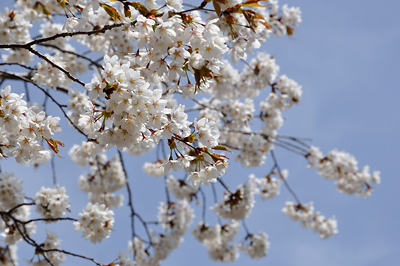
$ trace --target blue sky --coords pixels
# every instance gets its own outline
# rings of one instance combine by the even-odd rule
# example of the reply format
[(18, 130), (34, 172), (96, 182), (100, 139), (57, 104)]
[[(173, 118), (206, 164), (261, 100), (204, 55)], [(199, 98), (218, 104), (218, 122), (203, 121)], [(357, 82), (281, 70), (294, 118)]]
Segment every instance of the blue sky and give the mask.
[[(280, 134), (312, 138), (313, 144), (326, 153), (335, 148), (349, 152), (357, 158), (360, 168), (369, 164), (372, 170), (381, 170), (382, 184), (377, 187), (370, 198), (364, 199), (339, 193), (332, 182), (324, 180), (312, 169), (307, 169), (305, 159), (278, 148), (276, 152), (281, 167), (289, 170), (289, 183), (303, 202), (313, 201), (315, 208), (327, 217), (335, 215), (338, 221), (339, 234), (322, 241), (318, 235), (285, 217), (281, 210), (286, 200), (294, 200), (283, 187), (280, 196), (266, 202), (256, 197), (256, 206), (246, 223), (251, 232), (265, 231), (270, 237), (271, 247), (266, 258), (254, 261), (242, 255), (234, 265), (324, 265), (328, 266), (341, 265), (398, 265), (398, 249), (400, 245), (400, 231), (398, 227), (400, 200), (399, 120), (400, 80), (400, 54), (398, 49), (400, 42), (400, 17), (398, 13), (400, 2), (394, 0), (377, 2), (367, 1), (292, 1), (279, 2), (301, 8), (303, 21), (296, 31), (294, 38), (272, 38), (264, 44), (263, 51), (274, 55), (281, 69), (280, 74), (285, 74), (303, 86), (303, 96), (299, 105), (284, 113), (285, 122)], [(61, 248), (95, 257), (103, 263), (110, 263), (117, 255), (119, 249), (126, 250), (129, 237), (129, 225), (128, 208), (116, 209), (116, 230), (110, 238), (95, 246), (81, 238), (69, 222), (56, 226), (50, 226), (64, 239)], [(166, 200), (164, 196), (148, 196), (163, 194), (163, 187), (159, 181), (146, 176), (141, 169), (141, 162), (154, 160), (154, 153), (142, 158), (130, 158), (126, 154), (125, 161), (130, 160), (128, 171), (133, 192), (135, 205), (148, 220), (155, 220), (159, 201)], [(187, 233), (184, 243), (161, 265), (221, 265), (209, 260), (205, 248)], [(84, 170), (74, 165), (67, 159), (56, 161), (58, 181), (71, 193), (72, 215), (76, 215), (86, 203), (87, 196), (76, 189), (77, 179)], [(15, 172), (24, 181), (25, 193), (31, 196), (43, 185), (51, 186), (50, 167), (34, 170), (19, 166), (13, 160), (1, 161), (2, 171)], [(243, 169), (234, 164), (230, 167), (231, 176), (224, 178), (233, 188), (251, 173), (262, 177), (272, 165), (270, 157), (264, 166), (253, 169)], [(20, 244), (19, 256), (30, 259), (34, 253), (31, 248)], [(66, 264), (93, 265), (68, 257)], [(43, 227), (39, 226), (36, 238), (44, 238)], [(78, 138), (65, 141), (67, 146), (83, 140)], [(64, 137), (71, 132), (64, 121)], [(12, 83), (13, 88), (22, 87), (21, 83)], [(66, 157), (70, 146), (61, 152)], [(210, 224), (214, 221), (209, 212), (208, 216)], [(245, 234), (241, 230), (237, 240)], [(7, 1), (1, 1), (0, 7), (4, 6)], [(198, 215), (200, 208), (194, 206)], [(63, 95), (55, 93), (61, 99)]]

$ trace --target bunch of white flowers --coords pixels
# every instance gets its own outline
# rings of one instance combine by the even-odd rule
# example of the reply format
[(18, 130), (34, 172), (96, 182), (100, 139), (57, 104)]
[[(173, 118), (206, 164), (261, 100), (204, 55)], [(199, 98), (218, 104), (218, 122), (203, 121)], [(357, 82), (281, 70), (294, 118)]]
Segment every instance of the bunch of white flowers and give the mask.
[[(36, 207), (36, 211), (40, 214), (42, 218), (58, 218), (66, 214), (70, 205), (68, 201), (69, 197), (66, 195), (66, 191), (64, 187), (58, 187), (53, 189), (49, 188), (41, 187), (40, 191), (36, 193), (35, 197), (33, 199), (35, 203)], [(47, 221), (50, 222), (52, 221)]]
[(270, 244), (268, 241), (268, 236), (267, 234), (263, 232), (258, 232), (260, 233), (256, 235), (252, 234), (247, 236), (249, 237), (246, 237), (250, 242), (247, 246), (241, 243), (238, 244), (238, 248), (247, 255), (253, 258), (259, 259), (266, 256), (267, 252), (269, 248)]
[(165, 171), (163, 166), (164, 162), (160, 160), (152, 163), (150, 163), (146, 162), (143, 166), (142, 168), (145, 173), (151, 176), (158, 177), (162, 177), (170, 171), (166, 172)]
[(7, 211), (16, 206), (23, 203), (25, 194), (23, 192), (22, 186), (21, 186), (23, 182), (16, 177), (15, 177), (13, 173), (9, 174), (10, 173), (0, 173), (0, 210)]
[(203, 166), (200, 171), (195, 171), (191, 172), (187, 179), (187, 181), (191, 182), (194, 187), (197, 187), (202, 184), (208, 186), (210, 182), (214, 183), (216, 182), (218, 177), (222, 176), (225, 172), (227, 165), (227, 161), (219, 161), (213, 165)]
[(370, 196), (373, 190), (372, 185), (380, 184), (380, 172), (375, 171), (371, 174), (369, 170), (369, 166), (364, 166), (360, 172), (358, 168), (358, 163), (355, 157), (345, 152), (340, 152), (336, 150), (332, 151), (324, 157), (317, 147), (311, 147), (310, 151), (306, 156), (309, 161), (309, 166), (317, 169), (319, 174), (324, 178), (334, 180), (339, 191), (348, 194), (352, 194), (356, 193), (358, 196), (365, 197)]
[(174, 249), (176, 249), (182, 243), (183, 239), (182, 237), (178, 237), (172, 233), (168, 233), (160, 235), (151, 234), (151, 240), (154, 251), (151, 256), (147, 250), (146, 251), (146, 247), (142, 240), (136, 237), (134, 239), (133, 244), (130, 240), (129, 245), (130, 252), (135, 255), (135, 262), (139, 265), (144, 265), (155, 266), (159, 265), (161, 261), (166, 259)]
[(165, 203), (161, 202), (159, 207), (158, 220), (163, 227), (164, 228), (174, 233), (174, 235), (181, 236), (187, 231), (190, 224), (194, 216), (193, 211), (186, 200), (181, 200), (181, 201)]
[(115, 265), (120, 266), (135, 266), (137, 265), (135, 261), (132, 261), (132, 260), (126, 252), (120, 251), (118, 257), (118, 263)]
[[(3, 65), (15, 64), (11, 67), (24, 67), (31, 72), (13, 74), (2, 70), (0, 74), (29, 82), (43, 90), (42, 86), (67, 92), (70, 98), (65, 106), (46, 93), (61, 109), (68, 107), (67, 117), (73, 127), (85, 135), (87, 141), (72, 147), (69, 152), (72, 161), (83, 167), (90, 166), (90, 172), (79, 176), (79, 188), (89, 194), (89, 202), (73, 226), (88, 240), (96, 244), (109, 237), (114, 224), (114, 212), (110, 209), (122, 206), (124, 196), (113, 194), (128, 184), (122, 157), (107, 161), (106, 150), (115, 147), (132, 155), (142, 155), (158, 145), (166, 158), (159, 159), (157, 150), (157, 162), (143, 164), (143, 171), (152, 176), (164, 177), (172, 170), (186, 172), (187, 180), (176, 180), (172, 175), (165, 179), (168, 202), (160, 203), (157, 223), (163, 227), (164, 233), (160, 234), (148, 229), (149, 222), (143, 220), (130, 201), (133, 239), (128, 245), (135, 261), (121, 250), (117, 261), (108, 264), (157, 266), (179, 246), (194, 217), (194, 213), (189, 204), (200, 192), (205, 195), (199, 186), (214, 183), (226, 172), (229, 158), (224, 153), (237, 150), (236, 158), (245, 167), (257, 167), (265, 163), (267, 156), (280, 142), (278, 131), (284, 123), (282, 112), (301, 101), (302, 87), (284, 74), (278, 77), (280, 68), (273, 56), (260, 52), (239, 71), (226, 60), (229, 53), (234, 64), (245, 59), (273, 34), (277, 36), (292, 35), (295, 27), (302, 21), (300, 9), (284, 5), (280, 12), (277, 0), (269, 0), (269, 6), (260, 5), (259, 0), (241, 0), (213, 1), (214, 13), (204, 8), (211, 0), (204, 0), (199, 7), (182, 12), (182, 0), (147, 0), (141, 2), (104, 0), (55, 0), (17, 1), (13, 10), (6, 9), (0, 16), (0, 46), (8, 48), (2, 53)], [(248, 217), (255, 203), (254, 195), (260, 193), (263, 199), (275, 197), (288, 174), (285, 169), (279, 173), (273, 171), (264, 178), (257, 178), (253, 175), (232, 193), (220, 178), (225, 191), (222, 200), (211, 208), (219, 218), (229, 219), (228, 223), (210, 226), (205, 223), (205, 204), (203, 220), (191, 232), (206, 248), (212, 261), (233, 262), (239, 257), (238, 249), (252, 258), (265, 257), (269, 246), (267, 233), (251, 234), (245, 226), (247, 236), (242, 243), (232, 243), (239, 230), (239, 221)], [(30, 106), (8, 86), (0, 92), (0, 159), (12, 156), (19, 163), (38, 165), (49, 160), (52, 153), (42, 147), (41, 141), (45, 141), (58, 156), (58, 145), (65, 145), (51, 137), (60, 131), (59, 118), (50, 116), (36, 106)], [(347, 153), (334, 150), (325, 156), (314, 146), (308, 151), (295, 145), (287, 146), (299, 150), (324, 178), (335, 180), (339, 191), (367, 197), (372, 191), (371, 185), (380, 183), (379, 171), (370, 174), (368, 166), (359, 171), (355, 158)], [(7, 250), (15, 250), (14, 244), (23, 239), (32, 245), (37, 243), (29, 238), (35, 231), (35, 221), (40, 219), (29, 220), (30, 209), (24, 199), (20, 180), (11, 174), (0, 173), (0, 209), (3, 213), (0, 226)], [(334, 217), (327, 219), (314, 210), (313, 204), (287, 202), (282, 211), (291, 218), (319, 233), (322, 239), (337, 233), (337, 223)], [(66, 214), (70, 205), (64, 187), (54, 189), (42, 187), (33, 199), (37, 211), (45, 221), (50, 222)], [(37, 248), (39, 261), (27, 261), (34, 265), (58, 265), (65, 261), (65, 254), (58, 250), (61, 242), (55, 233), (46, 230), (47, 238), (41, 246), (46, 252)], [(74, 49), (76, 41), (91, 52), (101, 53), (102, 58), (96, 61)], [(33, 42), (28, 29), (32, 26), (30, 21), (43, 21), (37, 38)], [(87, 71), (91, 66), (97, 70), (88, 84), (76, 77)], [(137, 218), (146, 229), (147, 239), (140, 238), (133, 225)], [(194, 107), (188, 109), (177, 101), (174, 95), (195, 103)], [(65, 13), (67, 17), (63, 25), (52, 20), (53, 15)], [(254, 98), (265, 88), (271, 89), (262, 102)], [(188, 120), (188, 110), (199, 111), (199, 117)], [(66, 87), (74, 83), (83, 85), (85, 92)], [(32, 66), (28, 66), (35, 54), (41, 59)], [(179, 200), (173, 203), (168, 197), (171, 192)], [(169, 152), (164, 152), (164, 137), (168, 142)], [(199, 11), (207, 11), (206, 17), (202, 17)], [(18, 264), (9, 252), (12, 264)], [(201, 94), (205, 96), (202, 100), (195, 99)], [(280, 169), (274, 157), (275, 169)], [(256, 102), (260, 102), (258, 111), (255, 107)], [(252, 128), (261, 123), (257, 131)], [(97, 263), (94, 259), (79, 256)], [(49, 52), (42, 54), (42, 48)], [(4, 261), (1, 253), (0, 264)]]
[(161, 261), (166, 259), (172, 251), (178, 247), (183, 241), (182, 237), (186, 232), (194, 216), (193, 211), (186, 200), (176, 202), (162, 203), (161, 202), (159, 208), (158, 219), (161, 224), (167, 231), (165, 234), (159, 234), (151, 233), (151, 241), (154, 251), (152, 256), (147, 250), (142, 240), (136, 237), (135, 236), (134, 241), (129, 243), (130, 250), (135, 256), (135, 261), (140, 265), (148, 265), (154, 266), (159, 265)]
[[(35, 73), (31, 80), (35, 81), (39, 85), (43, 85), (49, 88), (56, 88), (60, 86), (67, 86), (73, 83), (73, 81), (67, 77), (67, 75), (57, 68), (52, 65), (46, 60), (42, 60), (41, 62), (37, 63)], [(72, 75), (81, 74), (87, 71), (86, 64), (80, 59), (73, 55), (67, 55), (58, 51), (57, 51), (54, 56), (47, 54), (44, 55), (46, 58), (58, 66), (66, 70)], [(68, 45), (68, 48), (74, 52)]]
[[(126, 185), (126, 178), (124, 173), (120, 162), (117, 157), (113, 157), (113, 159), (107, 162), (103, 162), (100, 160), (92, 162), (91, 171), (92, 172), (84, 174), (79, 177), (79, 188), (83, 191), (89, 193), (89, 199), (91, 203), (96, 203), (103, 204), (109, 208), (117, 208), (121, 206), (123, 201), (123, 195), (116, 195), (113, 193), (122, 188)], [(105, 155), (98, 157), (101, 158), (106, 159)]]
[(227, 262), (232, 262), (236, 260), (239, 255), (237, 249), (237, 245), (228, 243), (234, 239), (238, 232), (240, 227), (238, 222), (233, 219), (231, 224), (226, 224), (222, 226), (218, 224), (210, 228), (207, 224), (202, 223), (198, 223), (196, 228), (193, 229), (192, 232), (196, 239), (200, 241), (208, 250), (208, 254), (211, 259), (216, 261)]
[(280, 68), (276, 63), (276, 61), (271, 55), (263, 53), (258, 53), (256, 58), (255, 58), (250, 61), (250, 65), (245, 68), (245, 75), (250, 78), (246, 79), (250, 86), (255, 89), (259, 90), (263, 89), (269, 85), (273, 84), (273, 83), (277, 76), (279, 72)]
[[(33, 260), (25, 261), (32, 265), (37, 266), (44, 265), (48, 265), (49, 261), (53, 266), (58, 266), (63, 263), (66, 259), (66, 257), (64, 253), (56, 251), (47, 251), (43, 252), (43, 254), (44, 258), (34, 262)], [(44, 250), (50, 250), (59, 249), (61, 241), (58, 237), (56, 233), (46, 230), (46, 233), (47, 237), (45, 241), (41, 246)]]
[(237, 100), (227, 100), (220, 102), (219, 106), (216, 107), (220, 110), (224, 116), (229, 116), (224, 119), (225, 122), (224, 129), (236, 130), (240, 130), (245, 127), (246, 127), (250, 119), (254, 117), (253, 114), (255, 111), (253, 100), (247, 97), (243, 103)]
[(113, 231), (114, 216), (113, 218), (114, 212), (108, 209), (104, 204), (99, 205), (98, 203), (93, 204), (89, 202), (86, 207), (83, 208), (83, 213), (79, 214), (80, 219), (72, 224), (75, 226), (75, 231), (82, 231), (82, 235), (85, 239), (89, 239), (93, 243), (100, 243), (104, 238), (108, 238), (112, 229)]
[[(85, 166), (88, 164), (93, 163), (96, 158), (97, 157), (99, 161), (103, 161), (105, 160), (104, 156), (104, 149), (99, 145), (94, 142), (88, 142), (84, 141), (79, 145), (74, 144), (68, 153), (72, 161), (81, 166)], [(102, 157), (104, 158), (99, 158)]]
[[(0, 13), (0, 34), (2, 37), (0, 41), (0, 44), (9, 43), (25, 43), (31, 40), (29, 29), (33, 26), (29, 21), (25, 19), (24, 15), (18, 12), (11, 11), (7, 8), (4, 8), (4, 13)], [(29, 64), (33, 58), (33, 54), (25, 49), (9, 49), (9, 54), (2, 54), (2, 58), (5, 62), (12, 63), (16, 63)]]
[(168, 189), (168, 191), (173, 193), (176, 198), (181, 200), (184, 199), (188, 200), (189, 202), (192, 201), (192, 198), (196, 193), (198, 189), (192, 185), (191, 184), (187, 184), (184, 180), (176, 179), (171, 175), (167, 178), (166, 182), (166, 186)]
[(321, 238), (325, 239), (333, 235), (338, 233), (337, 226), (337, 222), (334, 216), (330, 219), (326, 219), (325, 216), (319, 214), (319, 212), (314, 212), (313, 202), (306, 204), (298, 204), (291, 202), (286, 202), (286, 204), (282, 211), (293, 220), (298, 221), (305, 227), (309, 228), (313, 228), (315, 232), (319, 233)]
[(250, 214), (255, 202), (254, 197), (254, 193), (255, 193), (254, 189), (251, 184), (247, 180), (243, 185), (239, 186), (237, 191), (232, 193), (226, 192), (221, 202), (216, 204), (212, 209), (220, 218), (239, 220), (247, 218)]
[(289, 25), (297, 26), (298, 24), (302, 22), (301, 15), (301, 11), (299, 7), (290, 7), (290, 9), (286, 3), (282, 8), (282, 12), (283, 14), (281, 19), (282, 23), (282, 24)]
[[(30, 209), (28, 205), (23, 205), (12, 212), (13, 219), (9, 219), (3, 220), (5, 222), (1, 224), (1, 229), (5, 231), (1, 234), (4, 238), (3, 240), (6, 245), (13, 245), (25, 238), (27, 236), (31, 237), (36, 231), (36, 225), (33, 221), (25, 224), (22, 223), (30, 220)], [(21, 235), (21, 231), (25, 235), (23, 236)]]
[[(283, 169), (280, 174), (278, 178), (271, 177), (269, 174), (264, 178), (258, 178), (253, 174), (252, 173), (249, 177), (250, 181), (255, 187), (255, 194), (260, 194), (262, 199), (266, 199), (275, 197), (275, 196), (279, 195), (281, 182), (286, 179), (288, 175), (288, 171), (285, 169)], [(274, 175), (277, 172), (273, 172)]]
[(243, 167), (256, 167), (261, 165), (265, 163), (266, 157), (266, 153), (273, 147), (268, 142), (262, 135), (258, 134), (244, 134), (240, 137), (239, 144), (240, 153), (235, 158), (240, 161)]
[(0, 151), (0, 157), (6, 157), (3, 149), (10, 150), (7, 154), (9, 156), (14, 156), (18, 163), (27, 163), (34, 159), (40, 159), (44, 154), (49, 153), (49, 151), (45, 151), (38, 141), (46, 140), (52, 148), (54, 152), (58, 153), (57, 144), (63, 145), (62, 143), (54, 140), (50, 137), (56, 132), (61, 132), (61, 128), (58, 124), (60, 118), (57, 117), (47, 116), (45, 112), (41, 111), (37, 113), (33, 110), (36, 108), (28, 108), (26, 102), (22, 98), (24, 94), (18, 95), (14, 93), (11, 93), (11, 87), (7, 86), (5, 89), (0, 91), (0, 132), (3, 132), (3, 141)]
[(208, 148), (211, 148), (217, 146), (218, 144), (217, 140), (219, 136), (219, 132), (213, 121), (209, 121), (205, 118), (201, 118), (200, 120), (195, 119), (194, 123), (194, 127), (196, 130), (197, 134), (197, 138), (199, 142), (200, 147), (204, 146)]

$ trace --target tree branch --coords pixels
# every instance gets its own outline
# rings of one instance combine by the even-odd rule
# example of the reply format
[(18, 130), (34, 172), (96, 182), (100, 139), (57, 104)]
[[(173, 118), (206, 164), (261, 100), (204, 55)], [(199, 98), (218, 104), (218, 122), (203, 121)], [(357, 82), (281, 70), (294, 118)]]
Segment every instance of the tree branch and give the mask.
[(45, 56), (40, 53), (31, 47), (29, 46), (24, 49), (26, 49), (30, 51), (30, 52), (36, 55), (41, 58), (47, 62), (52, 66), (55, 68), (56, 68), (62, 72), (69, 78), (75, 82), (76, 82), (84, 87), (85, 87), (85, 83), (73, 76), (66, 70), (56, 64), (50, 60)]

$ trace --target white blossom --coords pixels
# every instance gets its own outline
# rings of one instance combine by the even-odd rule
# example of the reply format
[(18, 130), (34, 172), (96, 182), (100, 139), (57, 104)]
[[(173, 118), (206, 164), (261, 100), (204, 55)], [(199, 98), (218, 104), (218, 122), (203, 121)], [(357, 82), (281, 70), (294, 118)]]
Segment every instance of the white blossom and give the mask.
[(33, 199), (35, 202), (36, 207), (36, 211), (41, 214), (42, 218), (58, 218), (66, 214), (70, 205), (68, 201), (68, 196), (66, 195), (65, 188), (56, 186), (58, 187), (54, 188), (54, 189), (42, 187), (39, 192), (38, 191)]
[(104, 238), (108, 238), (112, 229), (113, 231), (114, 217), (114, 212), (110, 210), (103, 204), (99, 205), (98, 203), (93, 204), (89, 202), (86, 207), (83, 208), (83, 213), (79, 213), (79, 221), (72, 223), (75, 227), (75, 231), (82, 231), (82, 235), (86, 240), (89, 239), (93, 244), (100, 243)]

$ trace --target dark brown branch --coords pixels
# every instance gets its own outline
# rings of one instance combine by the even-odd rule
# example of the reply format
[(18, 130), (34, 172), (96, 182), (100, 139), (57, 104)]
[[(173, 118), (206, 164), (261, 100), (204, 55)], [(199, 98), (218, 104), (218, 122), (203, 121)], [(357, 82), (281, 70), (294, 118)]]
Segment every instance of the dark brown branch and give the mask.
[(11, 213), (18, 208), (22, 207), (23, 206), (28, 206), (35, 205), (35, 203), (31, 202), (33, 203), (22, 203), (17, 205), (12, 208), (7, 212), (6, 213), (6, 214), (10, 213), (9, 214)]
[(20, 66), (27, 69), (32, 70), (36, 70), (36, 68), (31, 68), (33, 67), (28, 66), (18, 63), (0, 63), (0, 67), (2, 65), (15, 65)]
[(21, 77), (23, 77), (27, 79), (31, 79), (32, 77), (32, 72), (26, 72), (16, 73), (5, 71), (0, 70), (1, 73), (0, 78), (3, 81), (7, 80), (5, 79), (16, 80), (21, 80)]
[(240, 220), (242, 221), (243, 229), (244, 227), (247, 236), (251, 235), (249, 231), (245, 222), (245, 219)]
[[(237, 130), (225, 130), (225, 132), (232, 133), (237, 133), (245, 135), (259, 135), (263, 137), (264, 139), (273, 144), (279, 146), (299, 155), (304, 156), (308, 153), (308, 150), (301, 146), (307, 145), (301, 141), (294, 137), (288, 138), (296, 142), (297, 142), (301, 145), (296, 145), (292, 143), (288, 142), (284, 140), (278, 139), (275, 137), (271, 137), (266, 134), (259, 132), (248, 132)], [(231, 147), (239, 150), (239, 148)], [(225, 144), (224, 144), (224, 146), (230, 146)]]
[(50, 64), (50, 65), (64, 73), (67, 77), (75, 82), (79, 83), (80, 85), (85, 86), (85, 83), (73, 76), (66, 70), (61, 67), (50, 60), (45, 56), (40, 53), (31, 47), (29, 45), (26, 49), (30, 51), (32, 53), (36, 55)]
[(229, 194), (233, 194), (232, 193), (226, 185), (222, 180), (221, 178), (217, 178), (217, 179), (219, 182), (225, 189)]
[[(126, 25), (123, 23), (117, 23), (119, 24), (107, 25), (104, 26), (100, 29), (89, 31), (67, 32), (56, 34), (52, 36), (44, 38), (34, 40), (28, 43), (24, 44), (2, 44), (0, 45), (0, 49), (5, 48), (20, 48), (27, 49), (32, 46), (36, 44), (39, 44), (50, 41), (55, 40), (59, 38), (71, 37), (79, 35), (87, 35), (89, 36), (94, 34), (103, 33), (114, 28), (116, 28)], [(130, 24), (131, 26), (135, 25), (136, 21), (134, 21)]]
[(289, 185), (285, 178), (282, 176), (282, 172), (279, 165), (277, 160), (276, 158), (273, 150), (271, 150), (271, 156), (274, 162), (274, 166), (277, 168), (278, 172), (278, 174), (280, 178), (289, 192), (294, 198), (299, 206), (301, 203), (299, 199), (296, 194)]
[[(36, 248), (36, 252), (37, 251), (43, 255), (45, 259), (49, 264), (54, 266), (48, 258), (44, 252), (59, 252), (76, 257), (77, 257), (91, 261), (97, 265), (102, 266), (102, 264), (101, 264), (92, 258), (89, 258), (85, 256), (73, 253), (68, 251), (57, 249), (44, 249), (34, 240), (28, 235), (27, 230), (25, 226), (29, 221), (24, 222), (14, 217), (10, 212), (0, 212), (1, 216), (4, 221), (4, 215), (9, 217), (9, 218), (13, 220), (16, 226), (15, 227), (22, 237), (26, 243)], [(57, 218), (60, 219), (73, 219), (71, 218)], [(19, 224), (22, 226), (22, 231), (19, 225)], [(9, 226), (7, 223), (5, 224)]]
[(199, 191), (202, 196), (203, 201), (202, 206), (203, 204), (202, 213), (202, 220), (205, 225), (206, 213), (206, 197), (204, 191), (200, 188), (202, 187), (199, 187), (198, 191), (198, 193)]
[[(218, 201), (216, 189), (214, 183), (211, 183), (212, 190), (213, 192), (213, 196), (215, 204), (218, 204)], [(217, 217), (219, 225), (223, 226), (222, 225), (221, 218), (217, 215)]]
[(128, 205), (130, 209), (131, 213), (130, 218), (131, 216), (131, 228), (132, 240), (132, 244), (134, 244), (135, 230), (134, 219), (135, 213), (132, 198), (132, 193), (130, 187), (128, 178), (127, 173), (123, 159), (122, 154), (120, 150), (118, 150), (118, 153), (121, 165), (125, 176), (126, 184), (128, 195)]
[(58, 218), (39, 218), (33, 219), (26, 221), (23, 222), (21, 221), (22, 224), (27, 224), (32, 222), (45, 221), (43, 222), (50, 221), (54, 221), (52, 222), (59, 221), (65, 221), (63, 220), (72, 221), (78, 221), (78, 220), (74, 218), (65, 217), (62, 217)]
[(58, 50), (64, 53), (66, 53), (71, 54), (84, 59), (88, 61), (93, 65), (100, 69), (105, 69), (100, 64), (94, 61), (90, 58), (82, 54), (80, 54), (75, 52), (62, 49), (55, 45), (43, 43), (39, 45), (46, 47), (50, 47)]

